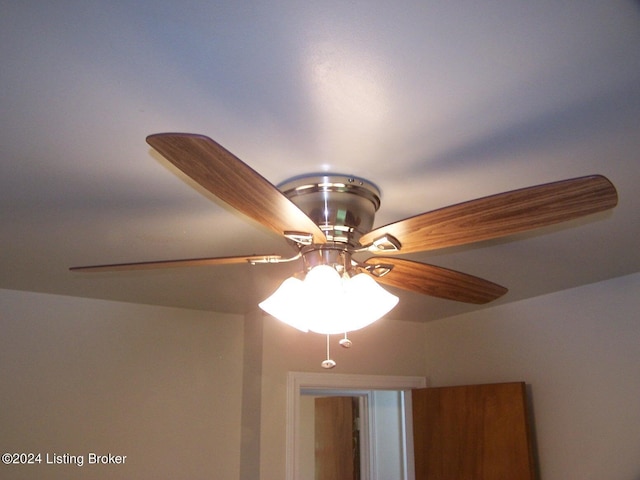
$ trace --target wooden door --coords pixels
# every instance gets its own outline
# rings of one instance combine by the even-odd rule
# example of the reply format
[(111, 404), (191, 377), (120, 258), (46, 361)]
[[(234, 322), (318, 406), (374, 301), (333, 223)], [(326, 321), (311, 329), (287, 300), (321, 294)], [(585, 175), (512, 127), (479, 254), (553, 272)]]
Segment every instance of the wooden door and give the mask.
[(358, 397), (319, 397), (315, 399), (315, 480), (359, 480), (360, 476), (359, 441), (359, 433), (356, 427), (356, 420), (358, 416)]
[(526, 400), (525, 383), (512, 383), (419, 389), (412, 391), (415, 469), (415, 480), (535, 480)]

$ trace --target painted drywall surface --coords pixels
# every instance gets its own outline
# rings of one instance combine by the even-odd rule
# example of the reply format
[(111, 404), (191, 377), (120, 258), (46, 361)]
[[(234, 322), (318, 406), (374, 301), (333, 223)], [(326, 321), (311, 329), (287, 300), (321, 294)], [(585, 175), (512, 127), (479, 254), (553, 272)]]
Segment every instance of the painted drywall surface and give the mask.
[(242, 409), (241, 418), (240, 480), (257, 480), (260, 475), (260, 441), (261, 419), (262, 371), (262, 345), (263, 341), (262, 314), (257, 311), (247, 313), (244, 318), (243, 359)]
[(426, 351), (430, 381), (433, 386), (482, 383), (523, 380), (530, 384), (541, 478), (545, 480), (579, 479), (584, 480), (634, 480), (640, 477), (640, 273), (612, 280), (453, 318), (426, 324)]
[(325, 337), (314, 333), (303, 333), (266, 315), (264, 325), (261, 442), (261, 466), (260, 479), (267, 480), (285, 478), (286, 452), (286, 389), (287, 371), (352, 374), (426, 376), (424, 348), (424, 324), (386, 320), (382, 320), (364, 329), (350, 334), (353, 344), (351, 349), (343, 349), (336, 344), (341, 336), (333, 335), (331, 343), (331, 357), (337, 362), (337, 366), (328, 372), (319, 366), (326, 354)]
[[(0, 465), (0, 477), (16, 479), (108, 479), (125, 478), (148, 479), (239, 479), (242, 379), (242, 358), (243, 318), (237, 316), (4, 290), (0, 290), (0, 452), (34, 452), (43, 454), (41, 465)], [(127, 456), (124, 465), (87, 465), (90, 452)], [(83, 456), (84, 464), (45, 464), (47, 454)]]

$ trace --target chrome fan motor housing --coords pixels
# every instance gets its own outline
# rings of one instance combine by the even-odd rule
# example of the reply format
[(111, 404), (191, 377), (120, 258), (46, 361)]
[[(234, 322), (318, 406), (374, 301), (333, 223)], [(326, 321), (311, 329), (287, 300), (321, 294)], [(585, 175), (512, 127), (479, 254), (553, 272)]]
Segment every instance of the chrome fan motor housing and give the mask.
[(380, 206), (380, 189), (370, 181), (355, 176), (335, 174), (313, 174), (292, 178), (278, 185), (283, 194), (304, 212), (323, 232), (329, 242), (334, 242), (355, 248), (360, 246), (359, 237), (372, 230), (375, 214)]

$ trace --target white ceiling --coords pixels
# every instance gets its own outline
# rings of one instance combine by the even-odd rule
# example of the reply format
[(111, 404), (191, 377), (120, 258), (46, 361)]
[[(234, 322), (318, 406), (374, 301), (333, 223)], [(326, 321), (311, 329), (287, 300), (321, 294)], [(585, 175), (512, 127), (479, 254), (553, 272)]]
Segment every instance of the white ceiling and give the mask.
[[(605, 174), (618, 188), (621, 203), (612, 211), (528, 234), (408, 257), (476, 275), (508, 287), (511, 291), (496, 303), (505, 303), (640, 271), (640, 193), (640, 3), (632, 0), (536, 1), (371, 1), (277, 2), (136, 0), (115, 2), (23, 0), (0, 5), (0, 288), (25, 290), (240, 313), (248, 311), (283, 279), (291, 267), (246, 265), (95, 274), (70, 273), (68, 266), (259, 253), (291, 254), (290, 247), (280, 238), (193, 187), (144, 142), (148, 134), (169, 131), (203, 133), (215, 139), (275, 184), (301, 173), (332, 171), (363, 176), (380, 186), (383, 196), (376, 226), (451, 204), (516, 188), (595, 173)], [(441, 318), (480, 307), (400, 292), (401, 302), (390, 317), (419, 321)]]

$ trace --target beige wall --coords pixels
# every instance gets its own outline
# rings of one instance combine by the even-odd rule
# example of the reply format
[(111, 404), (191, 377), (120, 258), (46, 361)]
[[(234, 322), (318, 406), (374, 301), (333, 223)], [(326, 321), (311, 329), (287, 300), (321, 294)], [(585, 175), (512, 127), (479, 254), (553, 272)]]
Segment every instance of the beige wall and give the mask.
[(426, 324), (426, 351), (430, 381), (433, 386), (523, 380), (529, 384), (532, 396), (541, 478), (545, 480), (579, 479), (584, 480), (640, 480), (640, 273), (605, 282)]
[(326, 336), (310, 333), (303, 333), (270, 317), (265, 317), (264, 324), (261, 450), (261, 465), (260, 480), (285, 479), (286, 451), (285, 447), (286, 433), (286, 379), (288, 371), (352, 374), (426, 376), (426, 359), (423, 346), (425, 325), (414, 323), (382, 320), (363, 330), (350, 333), (354, 346), (347, 350), (337, 346), (338, 336), (332, 336), (332, 357), (338, 365), (328, 372), (319, 366), (326, 354)]
[(531, 385), (539, 456), (543, 480), (564, 480), (568, 478), (637, 480), (640, 476), (640, 407), (640, 273), (602, 283), (426, 324), (384, 321), (351, 335), (354, 345), (350, 351), (332, 345), (337, 368), (324, 372), (319, 366), (326, 349), (322, 335), (304, 334), (255, 312), (245, 318), (231, 315), (21, 292), (0, 290), (0, 451), (85, 454), (91, 451), (128, 455), (126, 466), (0, 466), (1, 478), (85, 479), (120, 478), (256, 479), (283, 479), (285, 472), (286, 373), (290, 371), (427, 376), (433, 385), (444, 385), (523, 380)]
[[(0, 466), (0, 478), (25, 479), (191, 479), (239, 479), (242, 366), (243, 318), (237, 316), (4, 290), (0, 291), (0, 452), (34, 452), (85, 456), (85, 466), (44, 464), (25, 466)], [(117, 466), (86, 465), (86, 456), (90, 452), (127, 455), (126, 464)]]

